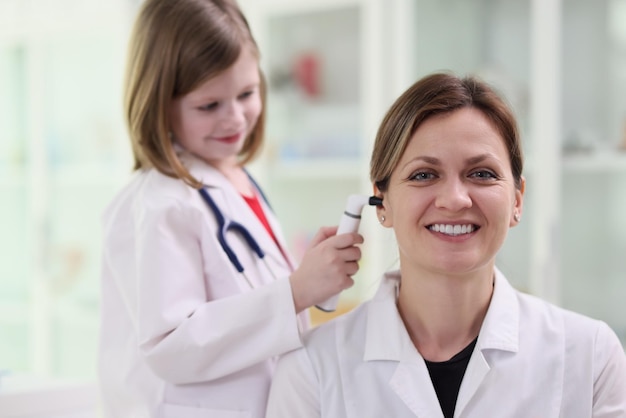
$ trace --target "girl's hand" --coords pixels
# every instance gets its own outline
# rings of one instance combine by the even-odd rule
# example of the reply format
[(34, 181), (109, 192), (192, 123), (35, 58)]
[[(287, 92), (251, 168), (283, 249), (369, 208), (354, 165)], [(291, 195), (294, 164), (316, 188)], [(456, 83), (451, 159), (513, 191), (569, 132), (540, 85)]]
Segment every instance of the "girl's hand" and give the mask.
[(361, 257), (361, 251), (357, 244), (363, 243), (363, 236), (356, 233), (349, 233), (336, 235), (337, 227), (321, 227), (314, 237), (299, 266), (293, 273), (290, 278), (295, 308), (298, 313), (307, 308), (323, 302), (332, 296), (352, 286), (354, 282), (351, 276), (355, 274), (359, 268), (358, 262)]

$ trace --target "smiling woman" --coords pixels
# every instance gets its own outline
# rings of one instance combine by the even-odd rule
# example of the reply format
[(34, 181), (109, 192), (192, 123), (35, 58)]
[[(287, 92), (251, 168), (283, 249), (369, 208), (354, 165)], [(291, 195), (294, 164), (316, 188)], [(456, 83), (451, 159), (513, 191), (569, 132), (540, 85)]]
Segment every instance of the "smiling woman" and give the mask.
[(376, 210), (382, 226), (393, 230), (399, 248), (400, 269), (386, 273), (375, 297), (344, 316), (316, 328), (305, 337), (305, 347), (284, 356), (279, 363), (268, 406), (268, 418), (375, 416), (411, 417), (418, 416), (564, 416), (606, 417), (623, 416), (626, 412), (626, 357), (617, 336), (605, 323), (560, 308), (515, 290), (494, 263), (509, 230), (521, 221), (525, 183), (519, 135), (513, 113), (489, 85), (474, 77), (460, 78), (451, 74), (433, 74), (418, 81), (399, 97), (387, 113), (379, 129), (372, 154), (370, 176), (375, 194), (383, 200)]

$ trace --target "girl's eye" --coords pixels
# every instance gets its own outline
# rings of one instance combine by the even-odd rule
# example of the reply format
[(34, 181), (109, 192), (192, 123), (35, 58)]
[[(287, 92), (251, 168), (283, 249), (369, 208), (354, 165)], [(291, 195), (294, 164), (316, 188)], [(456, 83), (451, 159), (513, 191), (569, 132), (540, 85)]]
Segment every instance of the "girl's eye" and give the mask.
[(218, 106), (218, 102), (213, 102), (199, 107), (200, 110), (206, 111), (210, 111), (215, 110)]
[(490, 179), (497, 179), (498, 177), (497, 175), (492, 172), (488, 170), (480, 170), (470, 173), (470, 177), (481, 179), (489, 180)]
[(251, 90), (249, 91), (247, 91), (239, 95), (240, 100), (241, 99), (245, 99), (251, 96), (255, 92)]

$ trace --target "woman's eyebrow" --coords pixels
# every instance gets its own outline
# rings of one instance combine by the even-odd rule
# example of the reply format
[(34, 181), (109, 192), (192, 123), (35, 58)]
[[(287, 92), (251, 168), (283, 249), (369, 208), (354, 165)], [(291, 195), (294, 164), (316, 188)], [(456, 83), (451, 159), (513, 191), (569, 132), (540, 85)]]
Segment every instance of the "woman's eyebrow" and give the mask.
[[(423, 161), (427, 163), (432, 165), (439, 166), (442, 164), (441, 160), (435, 157), (427, 156), (417, 156), (406, 163), (403, 167), (405, 167), (417, 161)], [(493, 157), (492, 153), (485, 153), (483, 154), (477, 155), (466, 159), (465, 161), (467, 165), (472, 165), (480, 163)]]
[(434, 165), (441, 165), (441, 161), (437, 158), (428, 156), (420, 156), (413, 158), (410, 160), (405, 164), (404, 164), (403, 168), (417, 161), (423, 161), (429, 164)]
[(477, 164), (486, 160), (495, 158), (493, 154), (489, 153), (484, 153), (467, 159), (466, 162), (469, 165)]

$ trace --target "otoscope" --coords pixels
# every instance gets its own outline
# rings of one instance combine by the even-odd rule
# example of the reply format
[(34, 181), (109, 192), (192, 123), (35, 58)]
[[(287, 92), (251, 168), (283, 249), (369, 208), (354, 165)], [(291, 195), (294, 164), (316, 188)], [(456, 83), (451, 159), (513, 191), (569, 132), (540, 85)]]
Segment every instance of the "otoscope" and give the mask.
[[(353, 195), (348, 196), (345, 209), (340, 219), (339, 225), (337, 230), (337, 234), (352, 232), (357, 232), (360, 224), (362, 209), (367, 204), (371, 206), (377, 206), (382, 204), (382, 198), (374, 196), (369, 197), (362, 195), (353, 194)], [(332, 312), (336, 310), (339, 298), (339, 294), (336, 294), (322, 303), (315, 306), (319, 309), (325, 312)]]

